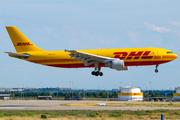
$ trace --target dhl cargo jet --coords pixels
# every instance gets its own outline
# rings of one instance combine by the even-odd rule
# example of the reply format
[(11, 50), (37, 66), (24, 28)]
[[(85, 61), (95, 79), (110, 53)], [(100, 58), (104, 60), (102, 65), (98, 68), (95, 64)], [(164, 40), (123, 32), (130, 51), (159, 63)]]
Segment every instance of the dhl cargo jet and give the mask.
[(96, 70), (92, 71), (92, 75), (98, 76), (98, 75), (102, 76), (103, 74), (101, 71), (100, 73), (101, 67), (108, 67), (119, 71), (124, 70), (128, 70), (128, 66), (136, 66), (155, 65), (155, 70), (156, 74), (158, 71), (157, 67), (161, 64), (169, 62), (177, 58), (178, 56), (169, 50), (160, 48), (129, 48), (107, 49), (103, 49), (81, 50), (73, 50), (51, 51), (46, 51), (41, 49), (36, 46), (25, 36), (14, 26), (7, 26), (6, 28), (14, 46), (16, 50), (16, 53), (10, 52), (4, 52), (10, 55), (9, 56), (17, 58), (31, 62), (43, 65), (54, 67), (71, 68), (75, 68), (94, 67), (95, 69)]

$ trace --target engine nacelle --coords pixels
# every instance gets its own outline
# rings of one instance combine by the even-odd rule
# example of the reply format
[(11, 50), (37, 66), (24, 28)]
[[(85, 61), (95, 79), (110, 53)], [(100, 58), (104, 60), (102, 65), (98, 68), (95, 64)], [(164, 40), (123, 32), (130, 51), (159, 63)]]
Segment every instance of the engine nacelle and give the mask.
[(113, 69), (120, 70), (127, 70), (128, 68), (124, 66), (124, 61), (119, 59), (115, 59), (111, 61), (110, 61), (104, 65), (107, 67), (109, 67)]

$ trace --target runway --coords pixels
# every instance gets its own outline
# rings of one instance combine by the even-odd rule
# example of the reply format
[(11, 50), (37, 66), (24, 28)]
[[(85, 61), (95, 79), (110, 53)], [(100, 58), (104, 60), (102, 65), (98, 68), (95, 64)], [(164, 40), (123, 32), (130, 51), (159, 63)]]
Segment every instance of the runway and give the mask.
[[(120, 101), (68, 101), (50, 100), (10, 100), (8, 101), (1, 101), (0, 104), (0, 110), (156, 110), (160, 109), (167, 110), (180, 110), (180, 108), (178, 107), (137, 107), (127, 106), (119, 107), (101, 106), (61, 106), (60, 104), (80, 103), (124, 103)], [(133, 102), (128, 102), (131, 103)], [(144, 103), (146, 102), (141, 102)]]

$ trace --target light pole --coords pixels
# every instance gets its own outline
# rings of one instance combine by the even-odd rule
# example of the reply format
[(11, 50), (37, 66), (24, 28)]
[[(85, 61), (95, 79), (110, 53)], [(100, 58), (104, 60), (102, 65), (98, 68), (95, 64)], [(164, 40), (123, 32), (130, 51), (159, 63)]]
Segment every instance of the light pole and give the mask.
[(109, 99), (109, 92), (107, 90), (107, 102)]
[(165, 97), (167, 100), (167, 94), (169, 93), (165, 93)]
[(159, 91), (160, 89), (160, 83), (158, 83), (159, 87)]
[(122, 101), (122, 93), (121, 89), (122, 85), (122, 82), (120, 82), (121, 86), (120, 87), (121, 96), (120, 99), (121, 97), (120, 101)]
[(151, 89), (151, 83), (153, 82), (149, 82), (150, 84), (150, 91)]
[(113, 102), (114, 100), (114, 91), (116, 90), (113, 90)]
[[(72, 90), (73, 88), (73, 81), (71, 81), (72, 83)], [(73, 98), (73, 89), (72, 91), (72, 100)]]
[(159, 96), (157, 97), (160, 97), (160, 83), (158, 83), (159, 87)]
[(85, 99), (85, 89), (84, 91), (84, 101)]
[(98, 91), (98, 95), (97, 97), (99, 100), (99, 92), (100, 88), (101, 87), (97, 86)]
[(70, 101), (71, 99), (71, 81), (69, 81), (70, 85)]
[[(149, 93), (151, 93), (152, 93), (152, 91), (150, 92), (151, 88), (151, 83), (153, 82), (149, 82), (150, 84), (150, 88)], [(151, 96), (151, 95), (150, 94), (150, 96)]]

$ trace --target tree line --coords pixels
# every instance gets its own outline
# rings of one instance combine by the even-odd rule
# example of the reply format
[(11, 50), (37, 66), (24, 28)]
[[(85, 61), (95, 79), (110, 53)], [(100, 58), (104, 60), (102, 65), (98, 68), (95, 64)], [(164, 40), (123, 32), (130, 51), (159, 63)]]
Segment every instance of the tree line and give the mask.
[(152, 89), (151, 91), (150, 89), (148, 93), (144, 93), (143, 96), (144, 94), (144, 98), (155, 97), (173, 97), (173, 92), (172, 91), (169, 93), (161, 93), (157, 91), (156, 93), (153, 93)]
[(77, 92), (72, 92), (68, 93), (62, 92), (40, 92), (42, 93), (34, 92), (14, 92), (0, 93), (1, 94), (11, 94), (15, 97), (31, 97), (46, 96), (61, 97), (80, 97), (84, 98), (82, 97), (91, 98), (117, 98), (118, 96), (118, 92), (116, 91), (112, 92), (114, 93), (110, 93), (108, 92), (105, 91), (101, 92), (82, 92), (84, 93), (80, 92), (79, 93)]

